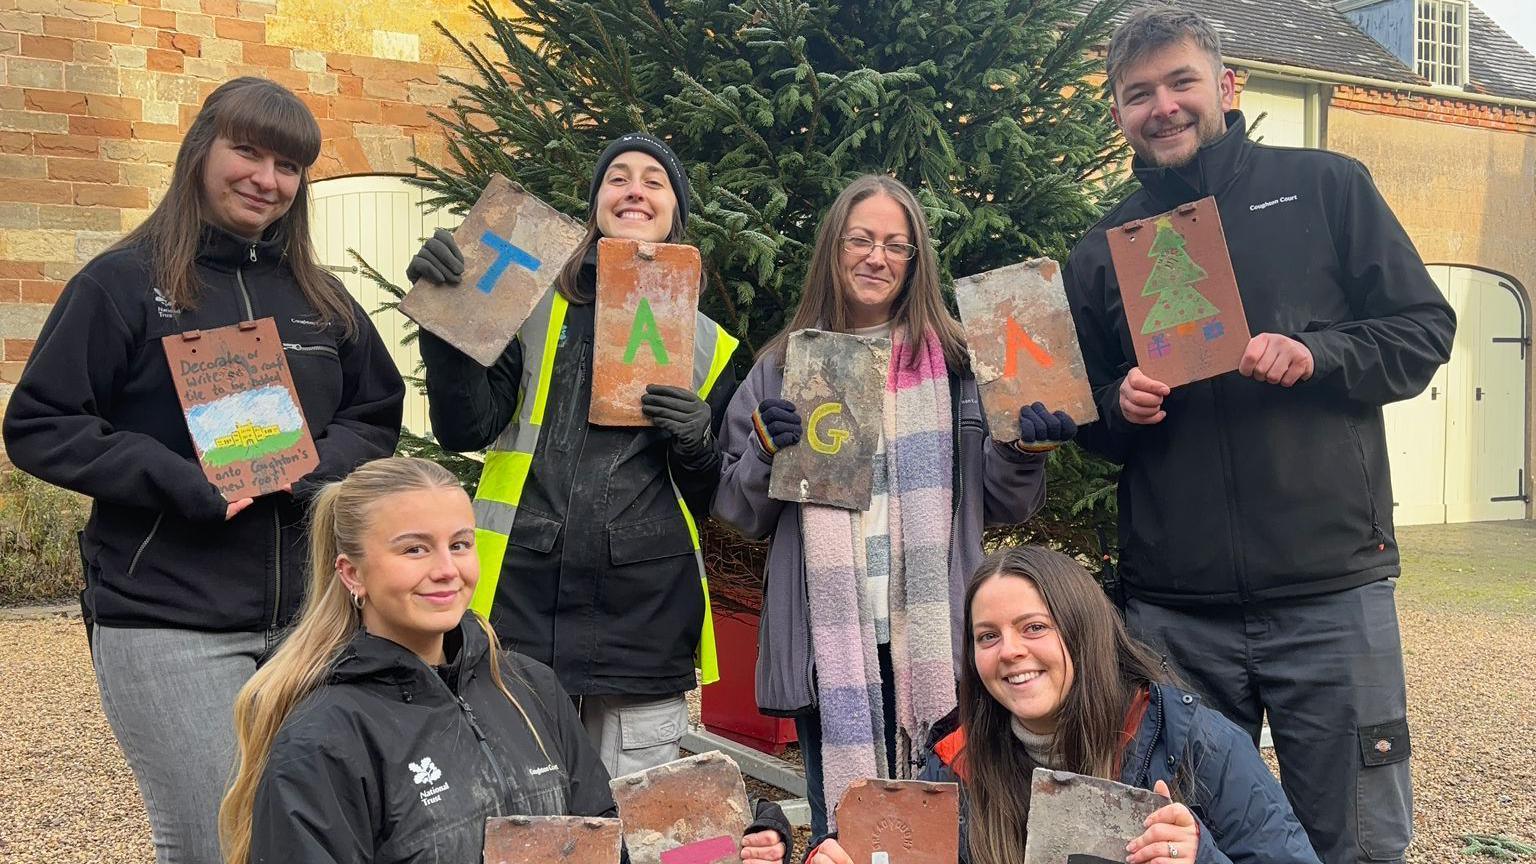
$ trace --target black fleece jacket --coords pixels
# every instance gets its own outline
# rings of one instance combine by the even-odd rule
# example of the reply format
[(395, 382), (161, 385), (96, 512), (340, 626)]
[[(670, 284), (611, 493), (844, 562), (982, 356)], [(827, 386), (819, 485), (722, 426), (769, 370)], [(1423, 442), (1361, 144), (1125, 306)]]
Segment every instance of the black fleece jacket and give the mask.
[[(344, 339), (336, 326), (320, 326), (275, 241), (247, 242), (208, 227), (196, 260), (201, 293), (197, 309), (176, 309), (154, 288), (146, 250), (136, 247), (109, 251), (92, 260), (70, 281), (48, 317), (6, 411), (3, 430), (8, 454), (16, 466), (42, 479), (91, 497), (94, 506), (81, 543), (87, 566), (86, 607), (100, 624), (121, 627), (161, 627), (216, 631), (252, 631), (285, 625), (296, 613), (307, 578), (303, 502), (321, 483), (339, 478), (364, 461), (392, 454), (397, 441), (404, 394), (402, 379), (365, 312), (353, 303), (357, 335)], [(274, 317), (306, 421), (314, 439), (320, 464), (288, 493), (265, 495), (231, 520), (225, 521), (226, 503), (198, 463), (160, 339), (167, 335)]]
[[(1164, 604), (1232, 603), (1335, 592), (1399, 574), (1382, 406), (1418, 394), (1451, 353), (1455, 316), (1363, 165), (1350, 157), (1318, 150), (1269, 147), (1247, 141), (1242, 114), (1228, 111), (1228, 132), (1180, 170), (1135, 167), (1143, 187), (1101, 220), (1075, 247), (1065, 269), (1065, 284), (1102, 420), (1081, 430), (1080, 443), (1124, 465), (1118, 484), (1123, 584), (1133, 596)], [(1312, 351), (1315, 369), (1311, 378), (1288, 389), (1229, 373), (1177, 388), (1165, 401), (1166, 419), (1155, 425), (1130, 425), (1119, 410), (1118, 387), (1136, 360), (1107, 243), (1106, 230), (1209, 195), (1217, 202), (1250, 331), (1291, 336)]]

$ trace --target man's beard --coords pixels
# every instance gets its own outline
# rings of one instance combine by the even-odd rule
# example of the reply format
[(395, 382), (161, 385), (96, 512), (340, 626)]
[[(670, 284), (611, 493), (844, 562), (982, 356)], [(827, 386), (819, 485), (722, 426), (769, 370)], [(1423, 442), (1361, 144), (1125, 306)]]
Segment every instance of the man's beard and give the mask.
[(1160, 158), (1153, 152), (1138, 155), (1149, 164), (1156, 168), (1177, 169), (1185, 167), (1194, 161), (1202, 149), (1219, 140), (1226, 133), (1225, 114), (1218, 109), (1214, 114), (1202, 115), (1196, 124), (1197, 138), (1196, 146), (1184, 154), (1176, 154), (1166, 158)]

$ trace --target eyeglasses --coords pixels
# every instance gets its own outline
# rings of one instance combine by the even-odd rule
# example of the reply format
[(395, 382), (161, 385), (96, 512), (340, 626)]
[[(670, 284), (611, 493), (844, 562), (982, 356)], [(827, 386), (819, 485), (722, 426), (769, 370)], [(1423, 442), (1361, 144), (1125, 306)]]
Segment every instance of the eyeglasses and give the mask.
[(845, 236), (841, 238), (842, 251), (866, 257), (873, 249), (879, 248), (889, 257), (899, 260), (912, 260), (918, 251), (916, 246), (908, 243), (891, 243), (879, 244), (875, 243), (869, 238), (857, 236)]

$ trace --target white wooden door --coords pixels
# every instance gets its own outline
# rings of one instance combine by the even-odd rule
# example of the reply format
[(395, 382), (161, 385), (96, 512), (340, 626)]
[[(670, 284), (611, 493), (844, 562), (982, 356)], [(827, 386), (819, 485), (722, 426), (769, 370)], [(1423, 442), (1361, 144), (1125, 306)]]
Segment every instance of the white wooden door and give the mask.
[(1306, 86), (1289, 82), (1251, 78), (1241, 94), (1239, 105), (1251, 130), (1250, 136), (1261, 143), (1274, 146), (1301, 147), (1306, 145)]
[(1433, 266), (1428, 269), (1457, 313), (1458, 327), (1450, 362), (1441, 368), (1425, 391), (1414, 399), (1387, 406), (1384, 412), (1392, 474), (1396, 525), (1481, 521), (1525, 518), (1528, 483), (1525, 461), (1527, 422), (1526, 388), (1529, 316), (1512, 284), (1493, 274), (1461, 267)]
[(311, 186), (312, 235), (321, 263), (337, 276), (370, 315), (402, 374), (408, 378), (403, 424), (411, 433), (430, 433), (426, 397), (409, 378), (420, 377), (420, 356), (415, 344), (401, 345), (410, 323), (406, 317), (392, 309), (379, 309), (394, 298), (364, 275), (349, 250), (354, 250), (368, 263), (396, 285), (405, 288), (404, 270), (421, 243), (438, 227), (456, 228), (459, 218), (445, 210), (426, 212), (420, 202), (430, 195), (397, 176), (359, 176), (320, 181)]
[[(1413, 399), (1389, 404), (1383, 408), (1389, 456), (1394, 505), (1394, 523), (1398, 525), (1437, 524), (1446, 522), (1445, 483), (1448, 366), (1441, 366), (1425, 391)], [(1449, 267), (1433, 266), (1428, 268), (1437, 285), (1449, 296)]]
[(1465, 270), (1469, 295), (1477, 298), (1467, 313), (1477, 319), (1477, 342), (1468, 346), (1473, 369), (1471, 389), (1459, 395), (1469, 403), (1470, 447), (1473, 455), (1468, 486), (1473, 490), (1468, 511), (1469, 521), (1525, 519), (1527, 487), (1525, 465), (1526, 407), (1526, 317), (1520, 297), (1506, 280), (1482, 271)]

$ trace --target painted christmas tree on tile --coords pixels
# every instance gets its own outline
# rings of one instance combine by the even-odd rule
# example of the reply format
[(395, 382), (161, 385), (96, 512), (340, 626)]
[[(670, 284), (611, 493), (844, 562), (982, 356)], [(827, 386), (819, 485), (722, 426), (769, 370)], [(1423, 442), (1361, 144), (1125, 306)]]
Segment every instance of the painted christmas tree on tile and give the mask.
[(1220, 311), (1193, 286), (1208, 276), (1207, 272), (1188, 255), (1185, 238), (1174, 227), (1170, 218), (1166, 215), (1156, 220), (1156, 233), (1147, 255), (1155, 260), (1152, 270), (1145, 282), (1141, 296), (1157, 298), (1141, 327), (1141, 334), (1147, 335), (1217, 315)]
[(1165, 213), (1131, 221), (1106, 233), (1124, 312), (1126, 329), (1140, 369), (1149, 377), (1173, 387), (1235, 370), (1250, 339), (1242, 303), (1215, 200), (1211, 197), (1183, 204)]

